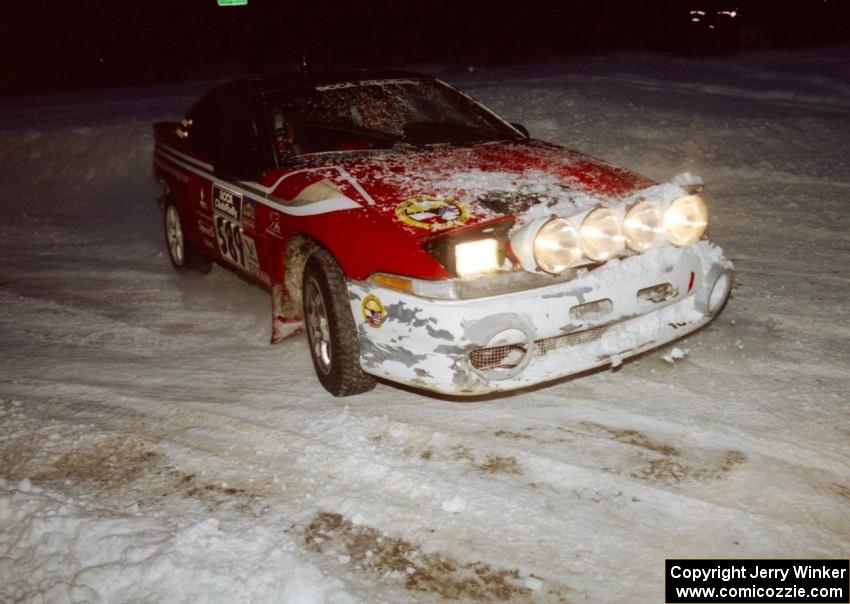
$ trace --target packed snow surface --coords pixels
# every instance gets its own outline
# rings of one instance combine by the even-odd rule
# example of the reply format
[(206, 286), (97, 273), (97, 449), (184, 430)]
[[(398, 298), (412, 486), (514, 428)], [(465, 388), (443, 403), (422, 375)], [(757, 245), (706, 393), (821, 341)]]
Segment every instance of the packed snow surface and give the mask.
[(357, 398), (333, 399), (316, 381), (303, 335), (269, 347), (269, 295), (217, 266), (208, 277), (176, 275), (167, 260), (150, 171), (153, 120), (177, 118), (209, 84), (3, 100), (0, 104), (0, 249), (0, 601), (404, 602), (409, 601), (662, 602), (664, 559), (674, 557), (845, 557), (850, 549), (850, 207), (850, 49), (829, 49), (792, 54), (758, 53), (725, 59), (695, 60), (639, 55), (582, 58), (490, 71), (437, 72), (538, 136), (663, 181), (686, 187), (702, 177), (711, 214), (711, 236), (735, 263), (737, 281), (729, 305), (716, 321), (683, 342), (604, 371), (522, 392), (461, 403), (385, 385)]

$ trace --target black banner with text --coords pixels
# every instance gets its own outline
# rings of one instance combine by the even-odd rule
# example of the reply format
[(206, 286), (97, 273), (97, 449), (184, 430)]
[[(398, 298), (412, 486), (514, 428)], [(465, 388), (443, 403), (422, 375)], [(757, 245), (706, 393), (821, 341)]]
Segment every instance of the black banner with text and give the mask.
[(670, 604), (692, 603), (850, 603), (850, 562), (846, 559), (801, 559), (797, 560), (775, 559), (684, 559), (680, 560), (666, 560), (665, 575), (665, 601)]

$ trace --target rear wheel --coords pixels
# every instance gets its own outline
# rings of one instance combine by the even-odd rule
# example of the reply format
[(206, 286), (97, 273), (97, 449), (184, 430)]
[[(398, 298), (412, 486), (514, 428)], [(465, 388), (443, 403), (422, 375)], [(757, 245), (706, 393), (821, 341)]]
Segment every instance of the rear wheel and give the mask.
[(376, 383), (375, 378), (363, 372), (360, 363), (359, 339), (349, 304), (347, 288), (343, 272), (331, 254), (325, 250), (318, 250), (308, 259), (304, 272), (302, 288), (303, 312), (313, 364), (320, 382), (333, 396), (347, 396), (362, 393), (373, 389)]
[(164, 223), (167, 248), (172, 265), (179, 271), (190, 269), (205, 274), (210, 272), (212, 265), (212, 259), (198, 252), (185, 238), (178, 210), (174, 203), (168, 203), (165, 208)]

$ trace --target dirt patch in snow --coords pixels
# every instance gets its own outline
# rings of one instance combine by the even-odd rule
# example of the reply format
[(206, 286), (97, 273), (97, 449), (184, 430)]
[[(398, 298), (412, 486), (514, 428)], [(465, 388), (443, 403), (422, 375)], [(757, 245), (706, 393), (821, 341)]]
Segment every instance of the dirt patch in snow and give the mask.
[(319, 512), (304, 530), (304, 539), (307, 549), (327, 555), (332, 555), (357, 570), (400, 582), (409, 590), (434, 593), (446, 599), (483, 602), (498, 601), (526, 602), (532, 600), (532, 590), (525, 586), (516, 569), (500, 569), (483, 562), (462, 563), (442, 553), (426, 553), (418, 546), (402, 539), (390, 537), (371, 527), (353, 524), (335, 512)]
[(597, 423), (591, 422), (583, 422), (580, 424), (585, 430), (606, 436), (618, 442), (638, 447), (659, 453), (666, 456), (680, 456), (679, 450), (672, 446), (656, 442), (641, 432), (636, 430), (614, 428)]
[(493, 474), (500, 473), (518, 475), (523, 474), (522, 470), (515, 457), (505, 457), (488, 455), (483, 463), (476, 467), (483, 472)]
[(159, 455), (149, 449), (141, 442), (114, 437), (83, 445), (75, 450), (64, 454), (47, 468), (33, 476), (36, 481), (69, 480), (73, 482), (87, 482), (106, 483), (112, 485), (123, 485), (135, 480), (159, 461)]
[(145, 484), (145, 497), (139, 500), (139, 506), (156, 505), (157, 500), (174, 495), (191, 498), (199, 502), (211, 512), (223, 509), (232, 510), (242, 513), (255, 513), (261, 511), (257, 503), (263, 499), (258, 493), (251, 492), (243, 488), (232, 486), (225, 483), (213, 483), (193, 473), (188, 474), (172, 467), (162, 467), (155, 470), (156, 477), (151, 477)]
[(850, 487), (845, 486), (837, 483), (832, 483), (831, 487), (834, 492), (842, 498), (849, 502), (850, 502)]
[[(631, 429), (616, 428), (593, 422), (583, 422), (579, 425), (587, 431), (636, 448), (634, 465), (627, 475), (640, 480), (671, 485), (691, 480), (703, 482), (720, 479), (747, 459), (744, 453), (738, 450), (714, 451), (702, 453), (681, 450), (671, 445), (654, 440), (642, 432)], [(602, 468), (607, 471), (613, 471), (613, 468)]]
[(475, 462), (475, 457), (471, 449), (462, 445), (457, 445), (452, 448), (453, 455), (455, 459), (460, 460), (464, 460), (473, 463)]
[(501, 438), (506, 438), (520, 440), (525, 440), (533, 438), (530, 435), (511, 431), (503, 430), (499, 430), (495, 432), (494, 431), (494, 435)]
[(244, 489), (221, 484), (205, 484), (196, 480), (194, 475), (184, 475), (180, 483), (186, 487), (186, 494), (203, 502), (211, 511), (226, 505), (232, 505), (235, 510), (242, 512), (249, 512), (253, 507), (254, 503), (260, 499), (259, 495), (249, 492)]
[(515, 457), (506, 457), (487, 454), (483, 460), (471, 449), (462, 445), (458, 445), (452, 448), (453, 455), (456, 460), (466, 461), (477, 470), (485, 474), (501, 474), (520, 475), (524, 472)]
[[(256, 502), (261, 499), (260, 495), (223, 483), (214, 483), (168, 465), (165, 456), (150, 449), (148, 444), (137, 439), (114, 435), (107, 438), (89, 439), (81, 443), (73, 450), (60, 455), (54, 453), (52, 461), (48, 458), (39, 459), (34, 455), (25, 455), (28, 459), (38, 461), (24, 466), (7, 465), (2, 477), (16, 479), (28, 477), (37, 482), (66, 481), (92, 486), (97, 485), (112, 489), (125, 489), (125, 498), (142, 506), (156, 505), (160, 499), (174, 495), (192, 498), (200, 502), (210, 511), (226, 508), (245, 513), (256, 509)], [(5, 448), (0, 456), (0, 462), (9, 455), (9, 449)]]
[(720, 479), (738, 465), (744, 462), (747, 458), (742, 452), (735, 450), (728, 450), (715, 457), (704, 461), (699, 465), (668, 458), (649, 459), (642, 467), (631, 473), (631, 477), (646, 481), (660, 482), (670, 484), (679, 483), (687, 480), (706, 481)]

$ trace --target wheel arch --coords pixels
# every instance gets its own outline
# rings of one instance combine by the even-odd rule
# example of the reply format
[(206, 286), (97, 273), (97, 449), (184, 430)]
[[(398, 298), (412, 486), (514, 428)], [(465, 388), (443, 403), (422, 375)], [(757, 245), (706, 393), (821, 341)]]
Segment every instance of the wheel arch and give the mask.
[(302, 290), (304, 269), (310, 256), (319, 249), (323, 249), (327, 251), (339, 262), (332, 250), (314, 237), (304, 232), (299, 232), (292, 235), (281, 248), (279, 252), (277, 265), (280, 272), (278, 276), (279, 281), (284, 287), (288, 298), (299, 313), (302, 305)]

